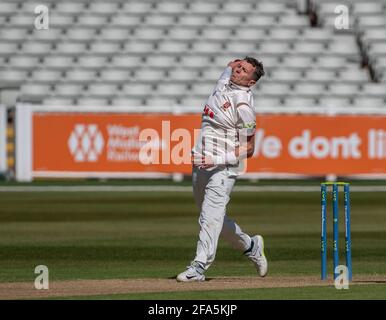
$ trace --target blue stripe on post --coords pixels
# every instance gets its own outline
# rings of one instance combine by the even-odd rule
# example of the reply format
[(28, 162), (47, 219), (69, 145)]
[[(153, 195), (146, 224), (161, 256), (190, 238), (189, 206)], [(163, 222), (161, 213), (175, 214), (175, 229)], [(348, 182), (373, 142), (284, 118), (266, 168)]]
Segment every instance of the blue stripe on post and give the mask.
[(339, 233), (339, 212), (338, 191), (338, 185), (334, 183), (333, 188), (332, 194), (333, 202), (333, 267), (334, 279), (336, 279), (339, 274), (335, 272), (336, 268), (339, 264), (339, 247), (338, 243)]
[(327, 278), (327, 233), (326, 229), (327, 225), (326, 213), (327, 209), (326, 205), (327, 203), (327, 186), (323, 184), (321, 186), (321, 279), (324, 280)]
[(344, 187), (344, 194), (345, 200), (344, 198), (345, 218), (345, 246), (346, 260), (346, 264), (348, 271), (349, 280), (351, 281), (352, 279), (352, 271), (351, 250), (351, 227), (350, 206), (350, 187), (347, 183)]

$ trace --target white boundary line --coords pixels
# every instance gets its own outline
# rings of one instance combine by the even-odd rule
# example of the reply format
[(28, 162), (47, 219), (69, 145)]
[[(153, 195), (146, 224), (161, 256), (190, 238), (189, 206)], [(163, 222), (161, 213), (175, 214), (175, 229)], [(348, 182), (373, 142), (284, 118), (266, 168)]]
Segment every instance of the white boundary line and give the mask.
[[(192, 192), (192, 186), (164, 186), (160, 185), (156, 186), (121, 186), (105, 185), (103, 186), (0, 186), (0, 192), (77, 192)], [(235, 186), (234, 192), (281, 192), (320, 192), (320, 187), (316, 186)], [(357, 192), (386, 192), (386, 186), (352, 186), (350, 191)]]

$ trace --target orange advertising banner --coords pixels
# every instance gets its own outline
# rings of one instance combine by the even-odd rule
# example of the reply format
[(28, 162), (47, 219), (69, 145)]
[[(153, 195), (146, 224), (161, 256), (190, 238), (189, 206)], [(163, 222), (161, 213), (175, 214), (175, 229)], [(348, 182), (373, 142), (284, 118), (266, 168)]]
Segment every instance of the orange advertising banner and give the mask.
[[(174, 115), (170, 114), (77, 113), (56, 113), (38, 112), (33, 114), (32, 157), (33, 174), (56, 172), (67, 173), (110, 173), (178, 173), (191, 174), (190, 151), (199, 133), (201, 115), (189, 114)], [(248, 160), (247, 173), (268, 173), (317, 175), (334, 174), (340, 175), (361, 174), (386, 174), (386, 116), (331, 116), (309, 115), (258, 115), (255, 142), (255, 155)]]

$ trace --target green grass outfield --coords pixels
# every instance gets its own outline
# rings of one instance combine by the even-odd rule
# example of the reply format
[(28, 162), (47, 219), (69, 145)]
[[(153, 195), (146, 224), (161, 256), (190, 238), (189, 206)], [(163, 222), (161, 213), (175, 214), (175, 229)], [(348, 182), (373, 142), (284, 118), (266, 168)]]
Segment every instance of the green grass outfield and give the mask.
[[(137, 192), (129, 193), (119, 192), (67, 193), (63, 192), (43, 193), (21, 193), (1, 192), (0, 200), (0, 282), (33, 282), (35, 278), (34, 269), (37, 265), (48, 265), (50, 272), (50, 280), (147, 278), (170, 278), (182, 271), (194, 255), (198, 232), (198, 214), (191, 192), (174, 193), (170, 192)], [(320, 269), (320, 196), (318, 192), (298, 193), (233, 192), (228, 213), (250, 234), (260, 233), (265, 237), (266, 253), (269, 263), (269, 277), (319, 275)], [(386, 275), (386, 193), (375, 192), (371, 193), (352, 193), (352, 251), (354, 275)], [(301, 299), (386, 299), (386, 283), (374, 285), (352, 285), (349, 290), (337, 290), (333, 287), (283, 288), (206, 291), (203, 295), (197, 292), (151, 293), (99, 296), (104, 299), (199, 299)], [(237, 251), (220, 241), (216, 260), (207, 273), (207, 277), (255, 276), (255, 272), (252, 264)], [(344, 237), (343, 214), (341, 209), (341, 262), (344, 262), (343, 242)], [(332, 273), (331, 249), (329, 255), (329, 273)], [(329, 228), (329, 250), (332, 246), (331, 228)], [(328, 220), (331, 226), (331, 212)]]

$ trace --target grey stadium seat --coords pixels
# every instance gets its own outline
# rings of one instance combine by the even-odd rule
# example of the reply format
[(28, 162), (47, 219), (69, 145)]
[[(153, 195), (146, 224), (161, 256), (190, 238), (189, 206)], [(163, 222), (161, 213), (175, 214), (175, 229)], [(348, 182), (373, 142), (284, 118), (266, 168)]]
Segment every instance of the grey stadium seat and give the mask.
[(20, 89), (22, 98), (21, 100), (28, 100), (33, 101), (40, 102), (51, 93), (51, 86), (46, 84), (39, 84), (30, 83), (26, 84), (23, 84)]
[(269, 37), (271, 40), (288, 41), (293, 41), (299, 38), (300, 34), (298, 30), (297, 29), (285, 28), (273, 28), (269, 33)]
[(250, 12), (253, 10), (254, 10), (253, 2), (225, 2), (222, 7), (222, 12), (226, 13), (241, 14), (245, 14)]
[(25, 40), (28, 36), (28, 30), (21, 28), (14, 28), (10, 27), (12, 28), (5, 28), (0, 30), (0, 39), (2, 40), (6, 40), (12, 42), (20, 42)]
[(29, 37), (30, 40), (44, 42), (44, 41), (48, 42), (55, 43), (61, 40), (64, 36), (63, 31), (61, 28), (56, 28), (52, 27), (47, 30), (33, 30), (31, 35)]
[(113, 27), (109, 28), (103, 28), (98, 36), (99, 39), (103, 41), (123, 41), (127, 40), (130, 36), (130, 31), (126, 28)]
[(2, 84), (7, 83), (12, 83), (16, 82), (21, 83), (25, 81), (27, 77), (28, 73), (28, 71), (24, 70), (19, 70), (8, 68), (10, 69), (0, 69), (0, 81)]
[(360, 68), (353, 69), (349, 68), (351, 69), (344, 69), (340, 71), (339, 72), (339, 79), (342, 80), (350, 82), (366, 82), (370, 80), (370, 78), (368, 72), (364, 70), (358, 69)]
[(81, 84), (69, 83), (57, 83), (54, 88), (54, 92), (55, 96), (61, 96), (67, 98), (74, 98), (81, 95), (84, 91), (84, 86), (80, 85)]
[(64, 36), (64, 38), (68, 40), (69, 41), (83, 41), (81, 42), (89, 41), (94, 39), (96, 35), (96, 31), (94, 29), (90, 28), (80, 28), (76, 27), (78, 28), (69, 28)]
[(105, 67), (107, 64), (108, 59), (106, 56), (100, 55), (94, 55), (90, 54), (92, 55), (83, 55), (78, 57), (75, 64), (81, 68), (99, 69)]
[(353, 102), (353, 107), (358, 108), (363, 108), (361, 109), (368, 108), (385, 108), (386, 106), (386, 104), (385, 99), (378, 97), (370, 97), (362, 96), (360, 97), (356, 97)]
[(130, 72), (127, 70), (119, 68), (112, 68), (107, 69), (104, 69), (100, 71), (99, 78), (101, 81), (107, 82), (111, 82), (124, 83), (124, 82), (129, 80), (130, 78)]
[(317, 57), (316, 66), (321, 67), (319, 68), (335, 69), (339, 69), (347, 65), (347, 61), (345, 57), (339, 56), (327, 55), (329, 56), (321, 56)]
[(305, 28), (302, 32), (302, 39), (312, 41), (321, 41), (326, 42), (330, 41), (333, 36), (333, 32), (331, 29), (315, 28)]
[(257, 9), (259, 13), (269, 14), (278, 15), (283, 13), (287, 11), (286, 7), (284, 3), (276, 2), (268, 2), (262, 1), (264, 2), (258, 2), (257, 5)]
[(192, 43), (191, 51), (195, 53), (202, 54), (217, 54), (223, 50), (223, 47), (221, 43), (214, 42), (200, 41), (196, 41)]
[(177, 81), (191, 82), (199, 80), (199, 71), (194, 69), (186, 68), (175, 68), (168, 71), (168, 80)]
[(242, 18), (239, 16), (231, 14), (233, 15), (227, 15), (214, 15), (211, 20), (211, 25), (213, 25), (223, 27), (238, 27), (242, 22)]
[(259, 44), (259, 48), (258, 52), (261, 54), (266, 55), (272, 55), (270, 54), (279, 55), (284, 55), (284, 54), (289, 52), (290, 50), (290, 44), (285, 42), (281, 42), (275, 41), (277, 42), (270, 41), (266, 41), (264, 42)]
[(319, 106), (324, 108), (333, 109), (348, 108), (351, 104), (351, 103), (349, 98), (329, 97), (321, 97), (319, 100)]
[(294, 87), (293, 94), (299, 96), (308, 96), (317, 97), (326, 93), (326, 87), (325, 85), (320, 83), (306, 82), (297, 82)]
[(87, 87), (86, 94), (91, 96), (98, 97), (102, 97), (109, 98), (113, 97), (116, 93), (117, 89), (117, 85), (110, 83), (89, 83)]
[(254, 55), (256, 51), (256, 43), (254, 42), (233, 41), (227, 41), (225, 44), (225, 49), (228, 54), (232, 54), (237, 56), (241, 56)]
[(146, 54), (149, 52), (153, 52), (155, 46), (153, 42), (145, 41), (129, 41), (124, 44), (123, 51), (124, 52), (131, 54), (135, 53), (136, 54)]
[(231, 33), (233, 32), (229, 29), (227, 29), (215, 27), (213, 28), (204, 28), (200, 36), (201, 40), (227, 40), (231, 38)]
[(271, 74), (270, 79), (274, 81), (286, 81), (291, 82), (298, 81), (302, 79), (302, 71), (300, 70), (287, 69), (281, 68), (279, 68), (272, 71)]
[(8, 15), (13, 14), (16, 12), (17, 12), (18, 7), (18, 3), (12, 2), (0, 2), (0, 15)]
[(195, 27), (193, 26), (200, 27), (205, 27), (209, 25), (209, 20), (207, 16), (201, 15), (192, 15), (186, 14), (184, 15), (180, 15), (178, 18), (178, 24), (181, 26), (186, 26)]
[(97, 41), (96, 41), (91, 44), (89, 48), (89, 52), (92, 54), (109, 55), (111, 55), (120, 51), (121, 47), (120, 43), (115, 42)]
[(188, 43), (179, 41), (173, 41), (165, 40), (167, 41), (163, 41), (158, 44), (158, 51), (163, 54), (167, 53), (174, 54), (180, 54), (188, 51)]
[(297, 97), (291, 96), (293, 97), (286, 97), (284, 100), (284, 104), (283, 102), (284, 107), (300, 109), (304, 109), (313, 108), (316, 106), (316, 100), (312, 97)]
[(150, 97), (145, 100), (147, 106), (158, 107), (166, 107), (178, 105), (178, 100), (174, 99), (175, 98), (157, 97)]
[(174, 16), (170, 16), (162, 14), (153, 14), (151, 15), (146, 15), (144, 19), (144, 24), (148, 26), (155, 27), (173, 26), (176, 21), (176, 19)]
[[(34, 22), (35, 16), (31, 14), (21, 13), (16, 13), (18, 14), (14, 14), (9, 17), (9, 25), (13, 26), (14, 27), (33, 29), (34, 27)], [(54, 26), (54, 24), (50, 24), (53, 26)]]
[(359, 15), (368, 14), (373, 14), (378, 13), (383, 11), (383, 3), (379, 2), (363, 1), (364, 2), (355, 3), (354, 1), (353, 6), (354, 15), (355, 14)]
[(305, 74), (305, 79), (306, 81), (325, 82), (332, 82), (337, 80), (338, 78), (337, 72), (333, 70), (325, 69), (310, 69), (305, 71), (304, 76)]
[(141, 96), (145, 97), (151, 94), (154, 90), (154, 88), (152, 84), (146, 83), (137, 83), (133, 82), (135, 83), (127, 83), (123, 85), (122, 90), (121, 90), (124, 95), (129, 96)]
[(151, 55), (146, 57), (146, 65), (150, 67), (161, 68), (166, 68), (175, 67), (176, 65), (176, 57), (170, 55), (162, 54), (160, 55)]
[(134, 39), (145, 40), (158, 40), (164, 37), (165, 33), (165, 30), (161, 28), (144, 26), (144, 27), (141, 26), (136, 28), (132, 37), (130, 37)]
[(68, 28), (73, 26), (75, 22), (75, 16), (71, 15), (63, 15), (62, 13), (56, 12), (52, 12), (54, 13), (50, 13), (49, 18), (50, 27), (63, 27)]
[(205, 99), (203, 99), (199, 97), (194, 96), (194, 97), (189, 96), (187, 97), (182, 98), (180, 104), (181, 102), (182, 107), (190, 107), (197, 108), (198, 112), (202, 110), (204, 103), (205, 105)]
[(62, 77), (62, 72), (58, 70), (46, 69), (37, 69), (32, 72), (31, 77), (30, 77), (32, 81), (37, 82), (41, 82), (52, 83), (60, 81)]
[(180, 58), (180, 65), (182, 66), (198, 68), (202, 68), (207, 66), (211, 64), (210, 61), (211, 60), (209, 56), (205, 55), (182, 55)]
[(315, 55), (315, 56), (320, 54), (321, 52), (325, 52), (326, 49), (324, 44), (319, 42), (312, 42), (304, 41), (306, 42), (300, 41), (295, 43), (294, 42), (293, 52), (294, 54)]
[(187, 90), (187, 85), (179, 83), (159, 83), (156, 88), (156, 94), (162, 96), (180, 96), (186, 94)]
[(152, 2), (128, 1), (130, 2), (124, 2), (122, 8), (120, 9), (124, 12), (132, 14), (146, 14), (150, 12), (152, 12), (152, 10), (154, 6)]
[(119, 11), (119, 3), (113, 2), (95, 2), (93, 1), (89, 3), (88, 11), (94, 14), (107, 15), (113, 15), (117, 12)]
[(73, 1), (66, 1), (64, 2), (57, 2), (55, 8), (55, 12), (61, 13), (64, 14), (71, 14), (76, 15), (83, 11), (85, 8), (85, 3), (81, 2)]
[(366, 83), (362, 85), (362, 89), (360, 93), (364, 95), (375, 96), (380, 96), (386, 98), (386, 83)]
[(144, 100), (140, 98), (126, 97), (119, 97), (112, 99), (111, 104), (114, 106), (133, 107), (142, 107), (144, 104)]
[(52, 47), (53, 46), (49, 43), (44, 42), (28, 41), (30, 42), (25, 42), (21, 45), (20, 52), (23, 54), (41, 56), (45, 55), (51, 51)]
[(270, 37), (269, 36), (264, 28), (252, 28), (254, 29), (248, 28), (236, 28), (234, 31), (234, 38), (238, 40), (247, 40), (255, 42), (261, 41), (266, 39)]
[(7, 56), (11, 56), (15, 54), (18, 50), (18, 44), (16, 43), (5, 41), (1, 41), (0, 39), (0, 57), (3, 56), (3, 57)]
[(112, 58), (111, 62), (111, 66), (117, 67), (128, 68), (135, 68), (139, 66), (143, 63), (143, 57), (139, 55), (130, 55), (124, 54), (126, 55), (114, 55)]
[(371, 15), (361, 16), (357, 17), (357, 22), (361, 30), (366, 30), (367, 28), (378, 27), (386, 27), (386, 17), (384, 14), (378, 13), (377, 14)]
[(278, 25), (282, 27), (300, 29), (298, 28), (303, 28), (309, 26), (309, 19), (307, 16), (303, 15), (302, 16), (295, 14), (288, 14), (284, 15), (280, 15), (278, 21)]
[(49, 97), (44, 99), (43, 99), (42, 103), (43, 105), (52, 106), (73, 106), (74, 104), (74, 99), (63, 97)]
[(210, 2), (202, 0), (200, 1), (194, 1), (189, 3), (189, 11), (193, 14), (201, 14), (205, 15), (210, 14), (216, 14), (219, 10), (219, 3), (217, 2)]
[(77, 19), (77, 25), (80, 27), (93, 27), (97, 28), (106, 24), (108, 20), (108, 17), (94, 14), (81, 14), (83, 15), (79, 15)]
[(74, 65), (74, 58), (70, 56), (54, 55), (50, 56), (47, 56), (43, 57), (42, 67), (43, 66), (47, 68), (51, 68), (64, 69), (66, 70)]
[(202, 80), (211, 81), (217, 81), (221, 75), (225, 68), (226, 67), (221, 67), (217, 68), (208, 68), (203, 70), (202, 73)]
[(9, 58), (9, 66), (15, 68), (29, 69), (33, 69), (37, 67), (39, 64), (39, 57), (28, 55), (14, 55)]
[(165, 71), (161, 70), (154, 69), (150, 69), (144, 68), (142, 69), (136, 68), (134, 78), (138, 80), (138, 81), (151, 82), (156, 82), (161, 81), (166, 78), (166, 76)]
[(281, 99), (277, 97), (270, 97), (262, 96), (258, 95), (254, 101), (254, 105), (256, 110), (259, 111), (260, 108), (266, 108), (273, 109), (282, 105)]
[(77, 69), (72, 69), (67, 71), (65, 74), (65, 80), (70, 82), (87, 83), (92, 81), (96, 79), (96, 72), (92, 70), (85, 69), (81, 69), (75, 68)]
[(194, 83), (191, 88), (191, 93), (200, 96), (204, 96), (208, 97), (213, 91), (215, 87), (215, 83), (211, 82), (197, 82), (199, 83)]
[(158, 12), (165, 14), (178, 14), (182, 12), (186, 11), (187, 5), (184, 1), (180, 2), (172, 1), (163, 1), (161, 2), (156, 2), (156, 4), (155, 11)]
[(258, 92), (255, 93), (265, 95), (275, 96), (279, 97), (280, 96), (285, 96), (291, 93), (292, 89), (288, 83), (278, 83), (272, 82), (274, 83), (266, 82), (262, 82), (264, 83), (260, 84)]
[(386, 27), (382, 28), (380, 28), (368, 29), (364, 31), (362, 40), (363, 39), (366, 43), (379, 42), (377, 41), (382, 42), (380, 41), (386, 42)]
[(109, 100), (105, 98), (89, 97), (82, 97), (76, 100), (76, 104), (80, 106), (98, 107), (99, 106), (104, 107), (109, 105)]
[(197, 39), (198, 35), (197, 29), (188, 27), (175, 27), (168, 29), (167, 37), (171, 40), (184, 40), (184, 41)]
[(269, 16), (262, 14), (258, 13), (260, 14), (253, 14), (246, 16), (244, 25), (248, 25), (252, 28), (270, 28), (274, 25), (277, 24), (278, 20), (276, 16)]
[(282, 61), (281, 64), (285, 67), (295, 68), (304, 69), (308, 69), (308, 68), (313, 66), (314, 65), (313, 58), (309, 56), (296, 55), (293, 55), (289, 56), (284, 56)]
[(111, 17), (109, 22), (112, 27), (135, 27), (141, 24), (142, 20), (141, 16), (134, 15), (130, 15), (117, 13)]
[(73, 42), (60, 42), (56, 44), (55, 49), (56, 54), (59, 54), (64, 55), (64, 54), (76, 56), (84, 53), (85, 52), (87, 47), (85, 43), (77, 42), (71, 41)]
[(356, 95), (359, 91), (359, 88), (357, 84), (353, 83), (350, 83), (340, 82), (338, 83), (332, 83), (329, 85), (329, 89), (328, 94), (331, 95), (335, 95), (344, 96), (348, 97)]

